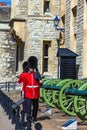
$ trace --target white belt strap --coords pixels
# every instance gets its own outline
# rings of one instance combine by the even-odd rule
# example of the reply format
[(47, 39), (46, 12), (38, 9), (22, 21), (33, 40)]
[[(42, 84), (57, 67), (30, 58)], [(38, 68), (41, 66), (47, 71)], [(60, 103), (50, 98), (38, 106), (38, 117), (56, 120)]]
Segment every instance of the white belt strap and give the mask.
[(29, 88), (34, 88), (39, 87), (37, 85), (35, 86), (26, 86)]

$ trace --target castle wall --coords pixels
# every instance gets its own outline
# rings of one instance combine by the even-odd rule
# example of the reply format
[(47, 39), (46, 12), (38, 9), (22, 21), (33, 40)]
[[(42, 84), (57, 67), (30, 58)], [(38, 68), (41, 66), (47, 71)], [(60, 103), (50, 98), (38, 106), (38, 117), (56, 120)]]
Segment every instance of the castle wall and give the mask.
[(79, 78), (83, 77), (83, 50), (84, 52), (83, 47), (84, 41), (83, 43), (84, 35), (83, 37), (84, 27), (83, 26), (84, 20), (83, 16), (84, 12), (84, 1), (82, 0), (78, 0), (77, 5), (77, 47), (76, 45), (77, 50), (76, 50), (78, 55), (79, 55), (77, 58), (77, 65), (79, 65), (78, 75), (78, 79)]
[(57, 44), (55, 31), (53, 25), (53, 21), (51, 20), (45, 20), (38, 18), (40, 19), (29, 18), (26, 25), (26, 33), (29, 35), (26, 35), (25, 53), (25, 59), (32, 55), (37, 56), (39, 63), (39, 68), (41, 72), (43, 57), (43, 41), (51, 41), (51, 53), (49, 57), (51, 57), (49, 63), (50, 61), (51, 66), (49, 72), (51, 73), (48, 75), (57, 77), (57, 71), (58, 67), (57, 69), (58, 63), (57, 58), (58, 44)]
[[(12, 0), (12, 4), (11, 9), (12, 7), (11, 15), (11, 19), (25, 19), (25, 37), (24, 54), (24, 61), (28, 59), (29, 56), (34, 55), (38, 58), (38, 66), (41, 73), (43, 74), (43, 51), (44, 41), (49, 42), (50, 42), (49, 49), (49, 62), (48, 60), (49, 68), (49, 72), (44, 74), (54, 77), (57, 77), (58, 75), (58, 57), (57, 59), (58, 44), (57, 40), (59, 37), (59, 31), (56, 31), (54, 25), (53, 20), (56, 15), (60, 15), (60, 0), (50, 0), (49, 11), (50, 12), (45, 12), (44, 9), (45, 0), (37, 0), (39, 1), (33, 0), (24, 0), (26, 1), (20, 0)], [(23, 29), (22, 31), (24, 31)]]
[(43, 74), (43, 43), (45, 41), (51, 41), (51, 48), (49, 54), (49, 72), (44, 74), (49, 75), (53, 77), (58, 77), (58, 62), (57, 55), (58, 47), (57, 38), (59, 38), (59, 31), (56, 31), (54, 27), (53, 18), (54, 20), (55, 15), (59, 15), (60, 3), (60, 1), (58, 0), (50, 0), (50, 12), (44, 12), (44, 0), (37, 0), (39, 1), (33, 0), (34, 1), (30, 0), (28, 2), (28, 15), (26, 23), (25, 40), (25, 50), (24, 57), (25, 59), (32, 55), (33, 55), (37, 56), (38, 60), (38, 64), (40, 72)]
[[(86, 63), (87, 59), (86, 57), (87, 51), (87, 46), (86, 44), (87, 40), (86, 36), (87, 38), (87, 26), (86, 28), (87, 19), (86, 14), (87, 16), (87, 1), (83, 0), (74, 0), (76, 1), (67, 0), (66, 3), (66, 13), (65, 22), (66, 20), (65, 25), (66, 30), (65, 33), (65, 47), (69, 48), (73, 51), (78, 54), (77, 59), (76, 57), (77, 68), (77, 72), (78, 78), (83, 78), (87, 77), (87, 72), (86, 74), (87, 68), (86, 70), (87, 66), (86, 68), (87, 65)], [(75, 9), (76, 7), (76, 11)]]
[(11, 82), (12, 80), (12, 82), (16, 80), (15, 75), (15, 60), (16, 58), (15, 55), (16, 57), (15, 53), (16, 55), (15, 51), (16, 53), (15, 49), (15, 45), (14, 45), (12, 40), (8, 38), (10, 38), (10, 28), (9, 24), (10, 20), (10, 8), (8, 7), (0, 7), (0, 82), (9, 82), (7, 81)]

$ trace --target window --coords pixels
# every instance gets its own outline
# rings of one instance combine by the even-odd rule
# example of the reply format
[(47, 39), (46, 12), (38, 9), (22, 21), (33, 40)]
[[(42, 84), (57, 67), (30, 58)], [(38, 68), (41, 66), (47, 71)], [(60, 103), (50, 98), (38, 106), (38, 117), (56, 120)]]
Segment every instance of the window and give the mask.
[(63, 26), (64, 28), (65, 24), (65, 16), (64, 14), (61, 18)]
[(49, 70), (50, 72), (51, 64), (50, 65), (51, 61), (50, 63), (52, 57), (51, 50), (51, 41), (43, 41), (43, 68), (42, 66), (43, 70), (43, 73), (50, 73)]
[[(16, 71), (20, 71), (24, 68), (22, 68), (22, 64), (24, 59), (24, 45), (18, 45), (17, 43), (16, 50)], [(22, 53), (21, 54), (21, 52), (22, 52)]]
[(44, 14), (46, 12), (50, 12), (50, 1), (45, 0), (44, 3)]
[(43, 58), (44, 56), (43, 61), (43, 70), (44, 72), (48, 72), (48, 53), (49, 45), (48, 44), (44, 44), (44, 50), (43, 55), (44, 53)]
[(48, 72), (48, 58), (44, 58), (44, 66), (43, 70), (44, 72)]
[(45, 44), (44, 47), (44, 56), (48, 56), (48, 44)]
[(74, 29), (74, 33), (76, 33), (76, 29), (77, 25), (76, 27), (77, 23), (77, 20), (76, 22), (77, 16), (77, 6), (76, 6), (72, 9), (73, 17), (73, 23)]

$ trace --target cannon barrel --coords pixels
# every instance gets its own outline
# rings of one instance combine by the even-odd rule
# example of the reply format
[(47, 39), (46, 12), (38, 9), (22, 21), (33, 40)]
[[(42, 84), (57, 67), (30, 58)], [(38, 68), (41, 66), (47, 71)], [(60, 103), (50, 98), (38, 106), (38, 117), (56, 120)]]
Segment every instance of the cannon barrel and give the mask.
[(50, 85), (46, 85), (44, 86), (43, 84), (42, 88), (52, 90), (59, 90), (63, 87), (61, 86), (56, 86)]
[(87, 98), (87, 90), (83, 90), (75, 89), (68, 88), (65, 90), (65, 94), (68, 95), (81, 96), (86, 96)]

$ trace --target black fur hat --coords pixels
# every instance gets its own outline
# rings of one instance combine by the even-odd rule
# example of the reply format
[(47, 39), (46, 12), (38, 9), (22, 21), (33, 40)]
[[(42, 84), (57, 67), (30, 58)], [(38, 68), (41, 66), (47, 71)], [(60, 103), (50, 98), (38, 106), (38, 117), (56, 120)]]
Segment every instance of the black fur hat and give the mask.
[(30, 56), (28, 59), (28, 64), (29, 68), (33, 68), (33, 69), (37, 68), (38, 61), (36, 57), (34, 56)]
[(22, 65), (23, 68), (23, 72), (28, 72), (29, 71), (28, 62), (26, 61), (24, 62), (23, 63), (23, 67)]

